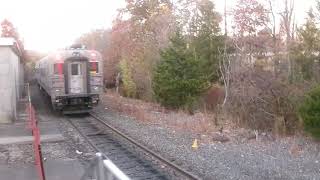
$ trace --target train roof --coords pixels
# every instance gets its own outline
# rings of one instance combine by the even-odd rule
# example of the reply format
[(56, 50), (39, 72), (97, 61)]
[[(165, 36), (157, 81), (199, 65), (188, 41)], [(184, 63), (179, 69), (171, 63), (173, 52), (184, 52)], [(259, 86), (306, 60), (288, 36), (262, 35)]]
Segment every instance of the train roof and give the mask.
[(37, 62), (41, 63), (40, 62), (49, 60), (53, 62), (60, 62), (73, 57), (78, 58), (82, 58), (80, 57), (86, 58), (93, 59), (96, 61), (100, 61), (102, 60), (102, 56), (101, 55), (98, 51), (94, 50), (80, 49), (68, 49), (64, 50), (59, 50), (55, 52), (51, 53)]

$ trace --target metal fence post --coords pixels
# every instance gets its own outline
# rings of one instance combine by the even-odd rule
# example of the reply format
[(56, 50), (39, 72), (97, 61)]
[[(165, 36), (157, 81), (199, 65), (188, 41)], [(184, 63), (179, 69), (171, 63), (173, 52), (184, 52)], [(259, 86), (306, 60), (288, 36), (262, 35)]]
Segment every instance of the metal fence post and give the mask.
[(114, 178), (113, 174), (108, 171), (106, 180), (113, 180), (114, 179), (113, 176)]
[(26, 110), (27, 110), (28, 117), (28, 121), (27, 125), (31, 130), (33, 138), (33, 141), (34, 155), (36, 166), (40, 180), (44, 180), (46, 179), (45, 174), (42, 158), (41, 150), (40, 133), (39, 126), (38, 128), (37, 123), (35, 111), (34, 107), (32, 105), (31, 101), (30, 88), (29, 84), (26, 85), (27, 91), (28, 101)]
[(104, 168), (103, 159), (102, 153), (96, 153), (96, 155), (98, 159), (97, 174), (97, 180), (105, 180)]

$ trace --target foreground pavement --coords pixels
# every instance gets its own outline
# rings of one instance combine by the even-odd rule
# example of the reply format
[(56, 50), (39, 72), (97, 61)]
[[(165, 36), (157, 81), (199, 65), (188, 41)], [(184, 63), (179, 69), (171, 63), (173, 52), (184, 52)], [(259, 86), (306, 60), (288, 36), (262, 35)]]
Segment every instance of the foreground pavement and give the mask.
[[(0, 124), (0, 180), (35, 180), (39, 179), (37, 168), (34, 162), (33, 138), (31, 130), (27, 128), (27, 121), (28, 117), (25, 111), (26, 101), (22, 101), (19, 105), (18, 112), (18, 118), (13, 124)], [(84, 172), (84, 166), (77, 158), (77, 154), (68, 148), (70, 144), (62, 133), (59, 119), (51, 118), (48, 116), (41, 116), (44, 112), (40, 110), (37, 114), (41, 136), (41, 144), (43, 160), (43, 163), (45, 171), (46, 180), (79, 180)], [(34, 101), (38, 101), (41, 99), (37, 99)], [(36, 111), (40, 107), (37, 106)]]

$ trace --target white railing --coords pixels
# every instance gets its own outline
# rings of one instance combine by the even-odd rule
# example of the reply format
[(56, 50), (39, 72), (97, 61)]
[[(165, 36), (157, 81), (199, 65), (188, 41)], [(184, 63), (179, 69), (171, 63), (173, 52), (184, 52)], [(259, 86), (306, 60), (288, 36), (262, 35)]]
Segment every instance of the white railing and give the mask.
[(91, 161), (89, 166), (82, 177), (81, 180), (87, 180), (87, 178), (89, 178), (97, 180), (130, 180), (130, 178), (126, 175), (110, 160), (105, 158), (102, 153), (96, 153), (96, 157)]

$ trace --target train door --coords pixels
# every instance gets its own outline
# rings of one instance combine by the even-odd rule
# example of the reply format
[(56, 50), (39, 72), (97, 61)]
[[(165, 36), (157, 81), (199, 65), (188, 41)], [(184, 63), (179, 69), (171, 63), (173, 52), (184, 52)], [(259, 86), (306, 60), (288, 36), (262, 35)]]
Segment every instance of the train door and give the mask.
[(73, 94), (77, 94), (86, 93), (87, 89), (86, 80), (87, 74), (86, 63), (77, 61), (78, 62), (75, 62), (69, 63), (68, 70), (69, 76), (69, 83), (68, 85), (69, 89), (69, 93)]

